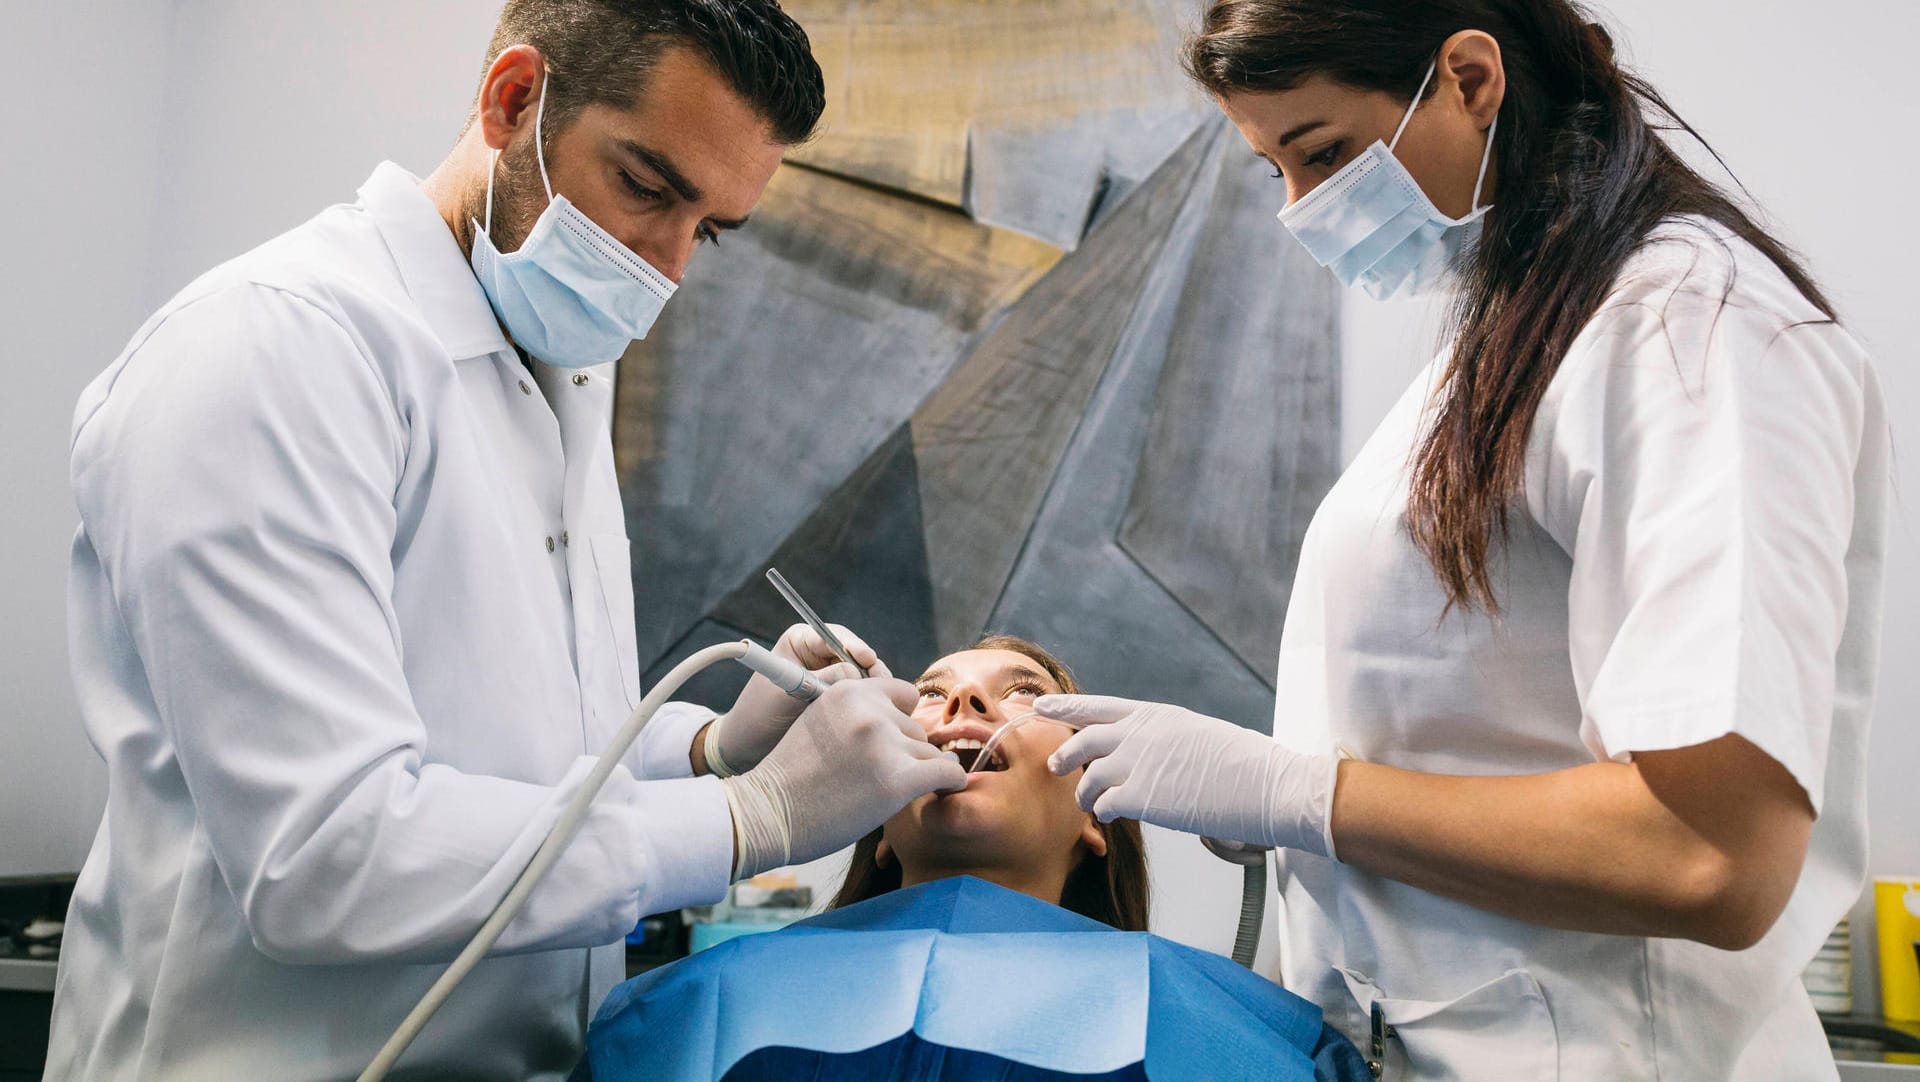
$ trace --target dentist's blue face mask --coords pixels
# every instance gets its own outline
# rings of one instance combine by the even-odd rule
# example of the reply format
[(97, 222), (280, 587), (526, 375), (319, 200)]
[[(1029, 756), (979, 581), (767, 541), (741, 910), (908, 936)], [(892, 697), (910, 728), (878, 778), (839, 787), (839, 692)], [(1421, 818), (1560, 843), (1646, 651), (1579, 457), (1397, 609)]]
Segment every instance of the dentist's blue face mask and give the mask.
[(1375, 140), (1365, 152), (1278, 214), (1279, 219), (1320, 265), (1330, 269), (1345, 286), (1361, 285), (1376, 300), (1426, 293), (1447, 280), (1479, 235), (1481, 219), (1490, 208), (1479, 205), (1498, 119), (1490, 126), (1469, 215), (1456, 220), (1441, 214), (1393, 152), (1438, 66), (1430, 67), (1389, 145)]
[(547, 364), (575, 368), (617, 361), (632, 341), (645, 338), (676, 284), (581, 213), (565, 196), (553, 193), (544, 163), (541, 128), (550, 75), (544, 84), (536, 113), (535, 143), (540, 172), (549, 202), (517, 250), (502, 254), (490, 238), (493, 180), (500, 152), (494, 151), (490, 166), (485, 224), (477, 222), (470, 263), (492, 307), (516, 345)]

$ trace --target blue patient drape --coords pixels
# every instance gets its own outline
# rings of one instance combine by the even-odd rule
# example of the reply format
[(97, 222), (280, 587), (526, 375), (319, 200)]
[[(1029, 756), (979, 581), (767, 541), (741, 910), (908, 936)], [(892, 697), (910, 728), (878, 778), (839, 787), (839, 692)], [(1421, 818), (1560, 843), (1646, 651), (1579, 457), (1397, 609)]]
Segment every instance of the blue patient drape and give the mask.
[(736, 939), (620, 985), (604, 1003), (587, 1036), (587, 1057), (574, 1077), (595, 1082), (790, 1079), (1208, 1079), (1363, 1079), (1369, 1076), (1351, 1044), (1323, 1024), (1319, 1008), (1226, 959), (1144, 933), (1124, 933), (1044, 902), (968, 876), (907, 888), (773, 932)]

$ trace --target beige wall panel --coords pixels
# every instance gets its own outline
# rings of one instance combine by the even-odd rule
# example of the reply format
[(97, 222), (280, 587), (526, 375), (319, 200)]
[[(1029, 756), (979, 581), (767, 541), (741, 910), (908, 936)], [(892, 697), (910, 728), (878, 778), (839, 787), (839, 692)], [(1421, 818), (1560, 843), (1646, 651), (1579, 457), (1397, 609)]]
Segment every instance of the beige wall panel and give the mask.
[(821, 137), (793, 153), (794, 160), (959, 207), (967, 206), (968, 132), (1040, 132), (1073, 124), (1086, 125), (1089, 115), (1163, 111), (1169, 102), (1190, 103), (1195, 95), (1182, 81), (1174, 57), (1180, 31), (1168, 3), (1151, 0), (1068, 0), (981, 2), (977, 0), (855, 0), (835, 3), (801, 0), (786, 6), (808, 30), (828, 83), (828, 103)]

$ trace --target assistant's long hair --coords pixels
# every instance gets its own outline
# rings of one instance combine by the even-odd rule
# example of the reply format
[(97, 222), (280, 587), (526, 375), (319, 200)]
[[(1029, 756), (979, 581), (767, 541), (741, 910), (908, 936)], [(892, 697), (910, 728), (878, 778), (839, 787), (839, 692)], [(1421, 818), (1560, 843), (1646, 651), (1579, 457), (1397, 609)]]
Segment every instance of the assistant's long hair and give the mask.
[[(1137, 820), (1118, 819), (1098, 826), (1107, 841), (1108, 854), (1102, 858), (1087, 852), (1069, 875), (1060, 902), (1061, 907), (1124, 931), (1147, 931), (1150, 895), (1144, 840)], [(875, 859), (883, 827), (862, 838), (854, 848), (848, 874), (828, 907), (837, 909), (900, 889), (903, 874), (897, 859), (880, 868)], [(1010, 635), (989, 635), (967, 649), (1006, 650), (1019, 653), (1038, 663), (1066, 694), (1078, 694), (1081, 689), (1068, 667), (1048, 651), (1030, 641)]]
[(1438, 395), (1437, 412), (1410, 468), (1409, 530), (1448, 592), (1449, 604), (1498, 611), (1489, 564), (1507, 534), (1509, 509), (1521, 490), (1527, 445), (1537, 407), (1569, 346), (1597, 311), (1626, 262), (1658, 222), (1677, 215), (1697, 215), (1719, 223), (1762, 253), (1830, 320), (1834, 310), (1792, 253), (1760, 228), (1723, 190), (1694, 171), (1659, 136), (1664, 129), (1696, 134), (1649, 84), (1618, 66), (1609, 35), (1574, 0), (1214, 0), (1185, 50), (1184, 63), (1197, 82), (1215, 94), (1282, 91), (1318, 74), (1349, 87), (1411, 99), (1441, 44), (1460, 30), (1486, 31), (1500, 46), (1507, 86), (1495, 139), (1496, 193), (1480, 242), (1464, 267), (1451, 322), (1456, 338)]

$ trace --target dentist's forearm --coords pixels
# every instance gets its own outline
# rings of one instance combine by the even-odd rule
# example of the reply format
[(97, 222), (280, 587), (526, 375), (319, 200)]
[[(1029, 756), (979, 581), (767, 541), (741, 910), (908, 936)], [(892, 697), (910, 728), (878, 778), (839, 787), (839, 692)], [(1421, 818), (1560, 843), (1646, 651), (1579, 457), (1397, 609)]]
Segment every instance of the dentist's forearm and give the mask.
[(689, 750), (689, 761), (694, 776), (702, 776), (711, 773), (705, 754), (705, 744), (709, 731), (715, 722), (711, 721), (699, 728), (695, 734)]

